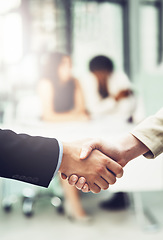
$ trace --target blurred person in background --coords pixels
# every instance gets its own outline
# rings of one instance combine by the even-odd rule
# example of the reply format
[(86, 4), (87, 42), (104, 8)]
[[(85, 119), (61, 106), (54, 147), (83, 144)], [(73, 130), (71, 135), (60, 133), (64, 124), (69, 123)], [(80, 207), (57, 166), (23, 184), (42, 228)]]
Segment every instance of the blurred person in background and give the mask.
[[(63, 53), (55, 52), (48, 55), (43, 64), (42, 69), (41, 77), (38, 88), (41, 101), (42, 105), (42, 120), (52, 122), (77, 121), (85, 121), (89, 119), (87, 114), (85, 110), (84, 98), (78, 80), (73, 77), (71, 72), (72, 64), (71, 60), (69, 56)], [(75, 187), (68, 185), (67, 181), (61, 180), (64, 193), (65, 199), (64, 209), (66, 214), (70, 217), (77, 220), (85, 220), (89, 219), (86, 213), (83, 208), (80, 200), (79, 191)]]
[[(115, 72), (114, 67), (113, 61), (109, 58), (100, 54), (99, 56), (96, 56), (90, 60), (89, 65), (90, 74), (88, 76), (87, 81), (88, 87), (87, 89), (89, 94), (86, 96), (87, 108), (91, 116), (97, 118), (97, 117), (112, 116), (116, 117), (129, 122), (133, 122), (133, 115), (135, 108), (135, 97), (132, 89), (132, 85), (129, 79), (125, 73), (121, 72)], [(114, 194), (112, 198), (101, 203), (100, 207), (104, 209), (110, 209), (114, 210), (121, 209), (128, 207), (129, 203), (128, 195), (125, 193), (119, 192)]]
[(58, 52), (54, 53), (50, 53), (46, 58), (44, 63), (42, 67), (43, 69), (41, 75), (41, 79), (39, 83), (39, 93), (42, 105), (42, 119), (46, 121), (58, 122), (69, 121), (75, 121), (88, 120), (88, 116), (85, 110), (84, 97), (81, 88), (77, 79), (72, 76), (71, 67), (72, 63), (70, 58), (68, 55), (61, 53)]
[(118, 114), (117, 116), (129, 121), (132, 121), (132, 115), (135, 109), (135, 97), (133, 96), (133, 92), (131, 83), (126, 74), (122, 72), (118, 72), (114, 70), (114, 66), (113, 61), (109, 58), (103, 55), (99, 55), (91, 59), (89, 63), (89, 67), (90, 73), (87, 80), (88, 88), (91, 93), (86, 96), (88, 110), (93, 117), (104, 116), (109, 114), (110, 116), (114, 114)]

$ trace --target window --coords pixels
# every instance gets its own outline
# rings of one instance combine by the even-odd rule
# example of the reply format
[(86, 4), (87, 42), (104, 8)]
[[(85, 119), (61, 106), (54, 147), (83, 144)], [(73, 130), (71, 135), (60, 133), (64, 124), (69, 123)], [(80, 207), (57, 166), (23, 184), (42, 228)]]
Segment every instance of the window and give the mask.
[(78, 73), (82, 73), (87, 71), (88, 61), (96, 55), (101, 54), (107, 55), (108, 57), (112, 58), (115, 63), (117, 69), (123, 69), (124, 64), (123, 45), (123, 6), (118, 3), (111, 3), (107, 2), (103, 3), (79, 1), (75, 1), (73, 8), (74, 23), (73, 36), (73, 57), (74, 61), (75, 69), (77, 69)]
[(141, 69), (144, 71), (148, 71), (154, 68), (158, 65), (159, 57), (159, 9), (156, 5), (152, 4), (150, 5), (141, 5), (140, 12), (140, 53)]
[(4, 64), (10, 64), (18, 62), (21, 59), (22, 55), (23, 48), (22, 43), (22, 20), (20, 15), (18, 12), (18, 8), (20, 7), (21, 1), (19, 0), (12, 0), (14, 1), (6, 0), (1, 0), (0, 3), (0, 30), (1, 28), (0, 35), (0, 62)]

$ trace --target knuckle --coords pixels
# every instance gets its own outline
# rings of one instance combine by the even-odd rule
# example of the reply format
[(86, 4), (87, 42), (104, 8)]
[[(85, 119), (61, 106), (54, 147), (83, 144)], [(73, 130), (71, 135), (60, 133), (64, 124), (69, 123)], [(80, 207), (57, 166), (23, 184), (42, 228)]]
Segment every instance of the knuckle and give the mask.
[(104, 158), (102, 161), (104, 166), (106, 166), (108, 163), (109, 162), (108, 159)]
[(124, 171), (123, 168), (121, 172), (116, 175), (120, 178), (123, 176)]
[(98, 166), (96, 171), (97, 171), (98, 174), (102, 174), (104, 171), (104, 167), (105, 166), (101, 165), (99, 166)]
[(116, 178), (113, 178), (110, 182), (111, 186), (112, 185), (116, 183)]
[(107, 165), (107, 167), (108, 169), (111, 163), (110, 159), (107, 159), (107, 164), (106, 162)]
[(117, 166), (117, 171), (116, 169), (117, 174), (123, 174), (123, 168), (121, 166)]
[(98, 193), (102, 190), (100, 189), (94, 189), (93, 192), (97, 194)]
[(103, 190), (107, 190), (109, 188), (109, 184), (107, 184), (104, 188), (103, 186)]
[(96, 179), (98, 174), (94, 173), (94, 175), (93, 173), (90, 179), (90, 182), (93, 183), (94, 183)]

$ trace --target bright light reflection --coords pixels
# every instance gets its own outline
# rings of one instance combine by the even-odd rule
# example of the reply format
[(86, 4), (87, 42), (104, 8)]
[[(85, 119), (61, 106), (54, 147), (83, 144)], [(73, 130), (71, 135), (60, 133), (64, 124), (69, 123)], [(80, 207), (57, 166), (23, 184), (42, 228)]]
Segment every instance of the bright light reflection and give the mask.
[(3, 29), (3, 49), (4, 61), (9, 64), (17, 62), (21, 59), (23, 51), (22, 40), (22, 23), (20, 15), (16, 13), (12, 13), (12, 14), (7, 15), (4, 20)]
[(21, 2), (21, 0), (0, 0), (0, 14), (5, 13), (11, 10), (11, 9), (18, 8), (20, 6)]

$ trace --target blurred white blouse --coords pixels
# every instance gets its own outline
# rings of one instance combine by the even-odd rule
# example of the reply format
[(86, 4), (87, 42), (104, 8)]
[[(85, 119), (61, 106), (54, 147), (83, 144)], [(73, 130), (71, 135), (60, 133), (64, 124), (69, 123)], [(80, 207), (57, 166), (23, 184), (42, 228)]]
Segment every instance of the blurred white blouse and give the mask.
[(108, 87), (109, 96), (106, 98), (102, 98), (99, 93), (98, 90), (98, 80), (97, 80), (95, 75), (91, 73), (86, 76), (84, 80), (85, 84), (84, 91), (86, 108), (90, 113), (93, 118), (95, 118), (102, 115), (112, 114), (122, 116), (127, 119), (127, 118), (131, 116), (135, 108), (135, 97), (132, 95), (128, 97), (122, 99), (118, 101), (115, 100), (115, 98), (121, 91), (128, 90), (132, 90), (132, 85), (129, 79), (125, 73), (121, 72), (114, 72), (108, 79), (107, 85)]

